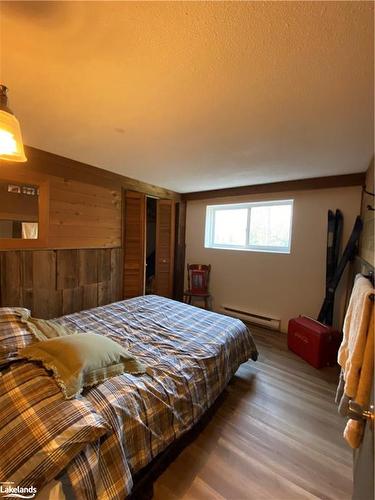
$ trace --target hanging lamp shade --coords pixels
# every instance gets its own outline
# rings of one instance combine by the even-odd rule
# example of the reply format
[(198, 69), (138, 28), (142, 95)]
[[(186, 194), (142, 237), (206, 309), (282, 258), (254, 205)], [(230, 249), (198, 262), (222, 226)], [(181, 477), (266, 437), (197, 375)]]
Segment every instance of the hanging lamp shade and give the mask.
[(20, 126), (17, 119), (8, 107), (7, 87), (3, 85), (0, 85), (0, 159), (10, 161), (23, 162), (27, 161), (24, 151)]

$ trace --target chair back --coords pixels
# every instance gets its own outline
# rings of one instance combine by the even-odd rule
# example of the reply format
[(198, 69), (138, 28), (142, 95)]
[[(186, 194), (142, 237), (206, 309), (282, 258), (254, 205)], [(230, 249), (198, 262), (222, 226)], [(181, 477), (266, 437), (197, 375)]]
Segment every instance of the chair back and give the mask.
[(193, 264), (187, 264), (188, 278), (188, 289), (190, 293), (199, 295), (200, 294), (208, 294), (211, 265)]

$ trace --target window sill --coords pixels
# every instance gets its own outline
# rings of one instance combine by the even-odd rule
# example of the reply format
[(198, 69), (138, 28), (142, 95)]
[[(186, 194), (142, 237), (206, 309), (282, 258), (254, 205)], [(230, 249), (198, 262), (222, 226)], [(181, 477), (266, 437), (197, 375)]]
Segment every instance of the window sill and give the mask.
[(288, 255), (292, 254), (290, 249), (284, 250), (275, 249), (253, 248), (247, 248), (224, 246), (205, 246), (206, 249), (219, 250), (227, 250), (240, 251), (258, 253), (266, 253), (279, 254)]

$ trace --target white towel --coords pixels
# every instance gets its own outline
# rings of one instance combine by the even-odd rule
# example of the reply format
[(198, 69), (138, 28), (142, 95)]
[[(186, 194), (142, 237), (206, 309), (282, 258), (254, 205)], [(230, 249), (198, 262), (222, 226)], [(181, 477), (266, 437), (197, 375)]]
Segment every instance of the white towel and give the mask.
[(342, 368), (345, 382), (344, 391), (349, 398), (354, 399), (357, 392), (362, 364), (363, 364), (367, 335), (373, 303), (369, 298), (374, 291), (369, 280), (361, 275), (357, 275), (354, 285), (349, 304), (345, 318), (343, 330), (343, 340), (338, 353), (338, 362)]

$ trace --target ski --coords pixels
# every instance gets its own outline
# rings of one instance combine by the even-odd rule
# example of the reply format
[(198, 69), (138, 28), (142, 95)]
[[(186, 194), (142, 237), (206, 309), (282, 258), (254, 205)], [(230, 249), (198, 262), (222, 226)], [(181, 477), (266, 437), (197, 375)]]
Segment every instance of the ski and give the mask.
[(327, 242), (326, 265), (326, 291), (328, 290), (329, 284), (334, 274), (335, 269), (334, 262), (334, 243), (335, 235), (336, 219), (334, 214), (332, 210), (328, 210), (327, 238)]
[(318, 317), (318, 321), (328, 325), (332, 325), (335, 293), (343, 273), (348, 262), (353, 259), (357, 252), (359, 238), (362, 230), (363, 224), (361, 218), (357, 216), (352, 232), (335, 272), (327, 288), (326, 296), (325, 298)]
[(333, 267), (334, 271), (336, 270), (339, 259), (341, 246), (343, 226), (343, 217), (342, 212), (338, 209), (337, 208), (335, 215), (335, 230), (333, 244)]

